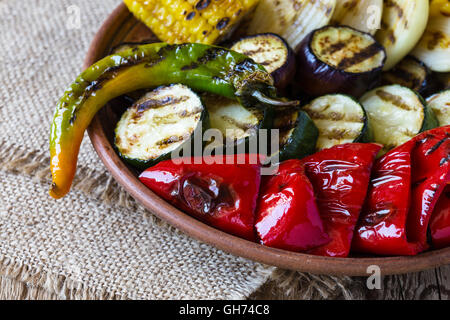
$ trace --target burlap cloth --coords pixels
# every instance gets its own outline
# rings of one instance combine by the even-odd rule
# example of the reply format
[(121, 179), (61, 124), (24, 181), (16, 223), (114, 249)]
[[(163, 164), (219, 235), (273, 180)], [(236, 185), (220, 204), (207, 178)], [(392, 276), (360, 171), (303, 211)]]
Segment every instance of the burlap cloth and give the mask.
[[(175, 299), (192, 298), (228, 299), (247, 298), (270, 279), (264, 290), (278, 289), (285, 297), (295, 291), (296, 297), (309, 298), (342, 296), (349, 298), (345, 288), (352, 280), (348, 278), (321, 277), (280, 270), (228, 254), (190, 238), (161, 221), (136, 203), (111, 179), (86, 137), (81, 149), (77, 178), (72, 192), (64, 199), (57, 201), (50, 199), (47, 193), (49, 180), (48, 131), (54, 108), (59, 96), (78, 73), (89, 44), (98, 28), (111, 11), (119, 4), (120, 0), (0, 0), (0, 277), (0, 299), (62, 299), (66, 298), (81, 299), (129, 298), (134, 299)], [(81, 29), (66, 28), (72, 11), (67, 8), (74, 5), (80, 9)]]

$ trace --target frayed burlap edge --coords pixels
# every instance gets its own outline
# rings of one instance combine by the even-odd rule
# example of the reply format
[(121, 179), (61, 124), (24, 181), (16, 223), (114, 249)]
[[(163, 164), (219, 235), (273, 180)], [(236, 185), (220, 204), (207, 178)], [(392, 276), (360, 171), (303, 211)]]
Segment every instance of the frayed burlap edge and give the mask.
[(104, 290), (94, 290), (85, 286), (81, 283), (60, 275), (53, 274), (42, 270), (33, 269), (27, 266), (4, 257), (0, 257), (0, 299), (30, 299), (34, 300), (45, 299), (63, 299), (86, 300), (110, 300), (125, 299), (129, 297)]
[[(249, 285), (245, 288), (239, 288), (246, 293), (244, 297), (237, 292), (233, 295), (233, 299), (240, 299), (248, 297), (253, 293), (252, 297), (262, 297), (258, 291), (265, 290), (271, 291), (278, 297), (288, 299), (326, 299), (340, 297), (344, 299), (355, 299), (347, 288), (352, 282), (351, 278), (344, 277), (319, 276), (310, 274), (284, 270), (262, 265), (257, 272), (261, 276), (249, 279)], [(57, 275), (53, 275), (43, 272), (30, 273), (25, 266), (5, 264), (3, 260), (0, 260), (0, 267), (1, 285), (0, 299), (5, 296), (10, 298), (23, 297), (34, 299), (55, 297), (65, 299), (118, 299), (115, 294), (100, 292), (96, 293), (78, 283)], [(90, 169), (79, 167), (73, 185), (73, 189), (82, 191), (91, 198), (97, 199), (107, 204), (114, 204), (143, 214), (149, 222), (169, 229), (173, 232), (182, 233), (180, 231), (147, 211), (121, 187), (114, 180), (110, 174)], [(50, 159), (47, 152), (43, 153), (35, 151), (27, 152), (17, 146), (0, 141), (0, 168), (6, 171), (18, 174), (32, 176), (35, 181), (49, 184), (51, 180), (49, 163)], [(41, 288), (48, 293), (42, 293), (36, 288)]]

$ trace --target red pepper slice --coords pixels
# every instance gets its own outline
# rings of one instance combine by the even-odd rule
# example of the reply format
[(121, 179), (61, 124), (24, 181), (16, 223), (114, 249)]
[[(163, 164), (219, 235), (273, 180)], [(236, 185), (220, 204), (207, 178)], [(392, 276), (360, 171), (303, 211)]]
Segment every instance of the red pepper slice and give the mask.
[(352, 247), (355, 251), (386, 255), (414, 255), (421, 251), (427, 249), (426, 236), (429, 220), (438, 199), (450, 177), (449, 172), (449, 156), (450, 144), (449, 135), (450, 125), (426, 131), (402, 145), (390, 151), (376, 162), (369, 188), (368, 197), (363, 212), (359, 220)]
[(432, 214), (430, 222), (430, 229), (431, 233), (432, 243), (435, 248), (441, 248), (445, 247), (450, 246), (450, 185), (447, 186), (438, 201)]
[(259, 161), (250, 160), (253, 155), (228, 155), (226, 156), (212, 156), (201, 158), (189, 158), (190, 160), (175, 163), (171, 160), (161, 162), (143, 172), (139, 178), (144, 184), (157, 194), (171, 203), (178, 208), (219, 229), (252, 241), (255, 241), (254, 226), (254, 218), (261, 178)]
[(447, 183), (450, 182), (450, 126), (448, 126), (427, 131), (415, 139), (416, 144), (412, 154), (412, 187), (411, 208), (408, 215), (406, 227), (408, 239), (411, 241), (418, 242), (425, 246), (427, 239), (427, 230), (430, 218), (434, 208)]
[(391, 151), (376, 161), (373, 170), (367, 198), (363, 211), (360, 216), (352, 244), (352, 251), (372, 253), (383, 255), (414, 255), (420, 250), (420, 246), (416, 243), (410, 243), (407, 238), (406, 231), (406, 221), (410, 205), (411, 193), (411, 150), (415, 143), (411, 142), (403, 145)]
[(311, 254), (340, 257), (348, 256), (354, 231), (366, 194), (373, 162), (381, 147), (377, 144), (350, 143), (336, 146), (321, 151), (301, 160), (305, 164), (306, 173), (313, 185), (321, 218), (324, 224), (326, 232), (332, 240), (327, 244), (311, 250)]
[(301, 160), (288, 160), (281, 163), (276, 174), (272, 176), (267, 176), (263, 177), (256, 217), (256, 222), (255, 227), (261, 243), (268, 246), (294, 251), (304, 251), (328, 243), (329, 239), (324, 230), (323, 226), (315, 200), (313, 188), (305, 173)]

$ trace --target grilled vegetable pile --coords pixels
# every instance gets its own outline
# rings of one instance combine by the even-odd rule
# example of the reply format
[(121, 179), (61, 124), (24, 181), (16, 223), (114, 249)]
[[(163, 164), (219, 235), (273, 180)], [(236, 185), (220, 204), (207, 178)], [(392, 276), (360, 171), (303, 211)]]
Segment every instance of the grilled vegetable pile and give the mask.
[(176, 83), (183, 84), (195, 90), (209, 92), (238, 100), (243, 106), (266, 108), (273, 104), (278, 107), (283, 106), (294, 106), (298, 103), (272, 99), (275, 90), (270, 76), (263, 68), (244, 55), (222, 48), (199, 44), (168, 45), (163, 43), (154, 43), (126, 50), (104, 58), (83, 72), (64, 94), (56, 109), (50, 135), (51, 172), (53, 181), (50, 193), (53, 198), (60, 198), (69, 191), (75, 174), (78, 151), (85, 131), (97, 111), (110, 100), (125, 93), (140, 89)]
[(50, 144), (52, 183), (50, 193), (53, 198), (63, 197), (69, 190), (76, 171), (77, 156), (84, 132), (97, 111), (114, 98), (125, 97), (114, 134), (114, 147), (120, 157), (139, 172), (139, 179), (158, 195), (197, 219), (226, 232), (268, 246), (323, 256), (346, 257), (353, 252), (387, 255), (415, 255), (428, 249), (450, 246), (450, 95), (449, 2), (440, 0), (313, 0), (228, 0), (164, 1), (124, 0), (130, 11), (147, 25), (162, 42), (148, 43), (123, 43), (111, 50), (111, 54), (84, 71), (65, 92), (56, 109), (51, 129)]

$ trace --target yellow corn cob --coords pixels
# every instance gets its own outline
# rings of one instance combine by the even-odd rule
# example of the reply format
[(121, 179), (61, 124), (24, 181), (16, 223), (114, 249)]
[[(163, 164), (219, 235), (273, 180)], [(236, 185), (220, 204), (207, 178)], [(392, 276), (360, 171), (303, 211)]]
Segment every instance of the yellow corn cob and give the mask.
[(446, 17), (450, 16), (450, 1), (446, 0), (431, 0), (430, 3), (430, 14), (429, 12), (430, 17), (433, 17), (441, 15), (448, 16)]
[(123, 0), (129, 10), (140, 20), (147, 25), (160, 40), (169, 43), (178, 43), (193, 42), (209, 44), (213, 44), (229, 35), (243, 17), (256, 6), (259, 0)]

